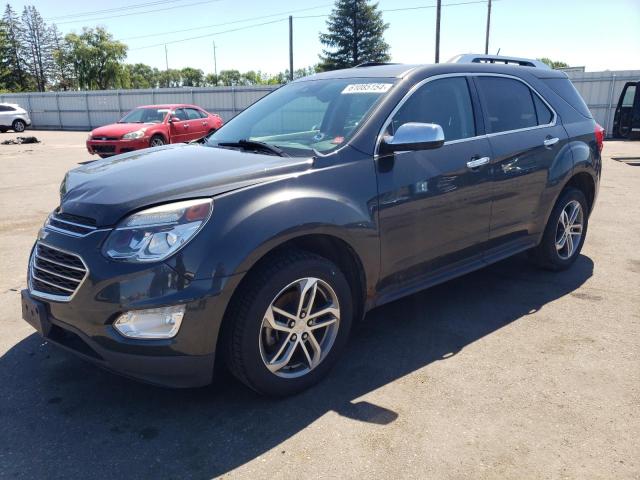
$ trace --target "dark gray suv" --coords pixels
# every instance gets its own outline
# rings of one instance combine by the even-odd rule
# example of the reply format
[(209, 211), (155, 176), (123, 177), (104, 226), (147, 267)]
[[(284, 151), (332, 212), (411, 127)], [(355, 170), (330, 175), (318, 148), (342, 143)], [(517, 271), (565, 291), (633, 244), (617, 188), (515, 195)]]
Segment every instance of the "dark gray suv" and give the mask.
[(60, 204), (47, 219), (34, 246), (29, 265), (29, 288), (22, 292), (24, 318), (46, 338), (103, 367), (134, 378), (172, 387), (200, 386), (211, 382), (215, 362), (222, 361), (244, 383), (263, 394), (286, 395), (305, 389), (325, 375), (345, 348), (352, 324), (372, 308), (526, 250), (541, 266), (553, 270), (568, 268), (580, 253), (598, 190), (603, 134), (565, 74), (545, 68), (474, 64), (444, 64), (432, 66), (402, 65), (365, 66), (311, 76), (281, 87), (234, 118), (201, 145), (169, 145), (96, 161), (68, 172), (61, 186)]

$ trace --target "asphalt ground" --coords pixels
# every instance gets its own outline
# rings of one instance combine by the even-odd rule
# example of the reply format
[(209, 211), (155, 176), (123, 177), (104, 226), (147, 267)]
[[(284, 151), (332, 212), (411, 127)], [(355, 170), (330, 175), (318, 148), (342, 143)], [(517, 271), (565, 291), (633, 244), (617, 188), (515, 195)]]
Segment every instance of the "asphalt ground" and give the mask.
[[(103, 371), (43, 341), (21, 318), (19, 291), (26, 286), (26, 266), (31, 245), (47, 213), (57, 205), (58, 188), (65, 171), (90, 158), (84, 147), (85, 132), (32, 132), (43, 142), (35, 145), (0, 145), (0, 273), (0, 478), (99, 478), (200, 479), (218, 477), (261, 479), (285, 478), (548, 479), (640, 479), (640, 160), (640, 143), (606, 141), (603, 179), (584, 250), (571, 270), (555, 274), (535, 269), (522, 255), (374, 310), (354, 332), (345, 356), (324, 382), (299, 396), (278, 401), (261, 398), (224, 375), (208, 388), (174, 391), (140, 384)], [(612, 156), (627, 158), (624, 162), (612, 160)], [(16, 136), (5, 132), (0, 140)]]

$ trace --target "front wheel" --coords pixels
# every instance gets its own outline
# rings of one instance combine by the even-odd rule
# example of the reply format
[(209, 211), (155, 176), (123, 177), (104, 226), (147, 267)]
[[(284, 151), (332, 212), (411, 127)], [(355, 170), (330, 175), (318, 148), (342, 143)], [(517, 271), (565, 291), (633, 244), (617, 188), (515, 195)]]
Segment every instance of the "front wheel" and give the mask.
[(150, 140), (150, 147), (157, 147), (165, 145), (165, 141), (163, 137), (160, 135), (154, 135)]
[(227, 363), (233, 374), (240, 380), (258, 393), (275, 396), (291, 395), (310, 387), (326, 375), (338, 358), (346, 343), (350, 330), (353, 312), (350, 288), (342, 272), (329, 260), (307, 252), (295, 250), (287, 253), (277, 254), (258, 267), (242, 285), (229, 310), (225, 323), (226, 329), (222, 340), (226, 342)]
[(573, 188), (568, 188), (560, 196), (550, 216), (540, 245), (531, 251), (532, 256), (536, 263), (544, 268), (557, 271), (569, 268), (580, 254), (586, 236), (588, 224), (588, 208), (586, 198), (580, 190)]

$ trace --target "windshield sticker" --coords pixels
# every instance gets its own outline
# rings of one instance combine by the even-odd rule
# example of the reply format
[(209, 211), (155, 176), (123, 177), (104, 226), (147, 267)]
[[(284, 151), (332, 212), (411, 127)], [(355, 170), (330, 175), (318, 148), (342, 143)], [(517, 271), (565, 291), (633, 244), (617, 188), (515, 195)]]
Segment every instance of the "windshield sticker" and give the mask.
[(388, 91), (393, 85), (389, 83), (366, 83), (364, 84), (350, 84), (345, 87), (341, 93), (342, 94), (348, 94), (371, 93), (384, 93)]

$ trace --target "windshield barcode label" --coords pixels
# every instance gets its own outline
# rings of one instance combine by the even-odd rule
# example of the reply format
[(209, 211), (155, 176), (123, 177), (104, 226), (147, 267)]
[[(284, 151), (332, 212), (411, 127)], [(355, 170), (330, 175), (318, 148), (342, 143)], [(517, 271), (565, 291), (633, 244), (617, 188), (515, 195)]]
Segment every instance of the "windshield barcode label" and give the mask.
[(351, 84), (346, 86), (341, 93), (344, 94), (371, 93), (385, 93), (391, 88), (392, 84), (386, 83), (368, 83), (364, 84)]

